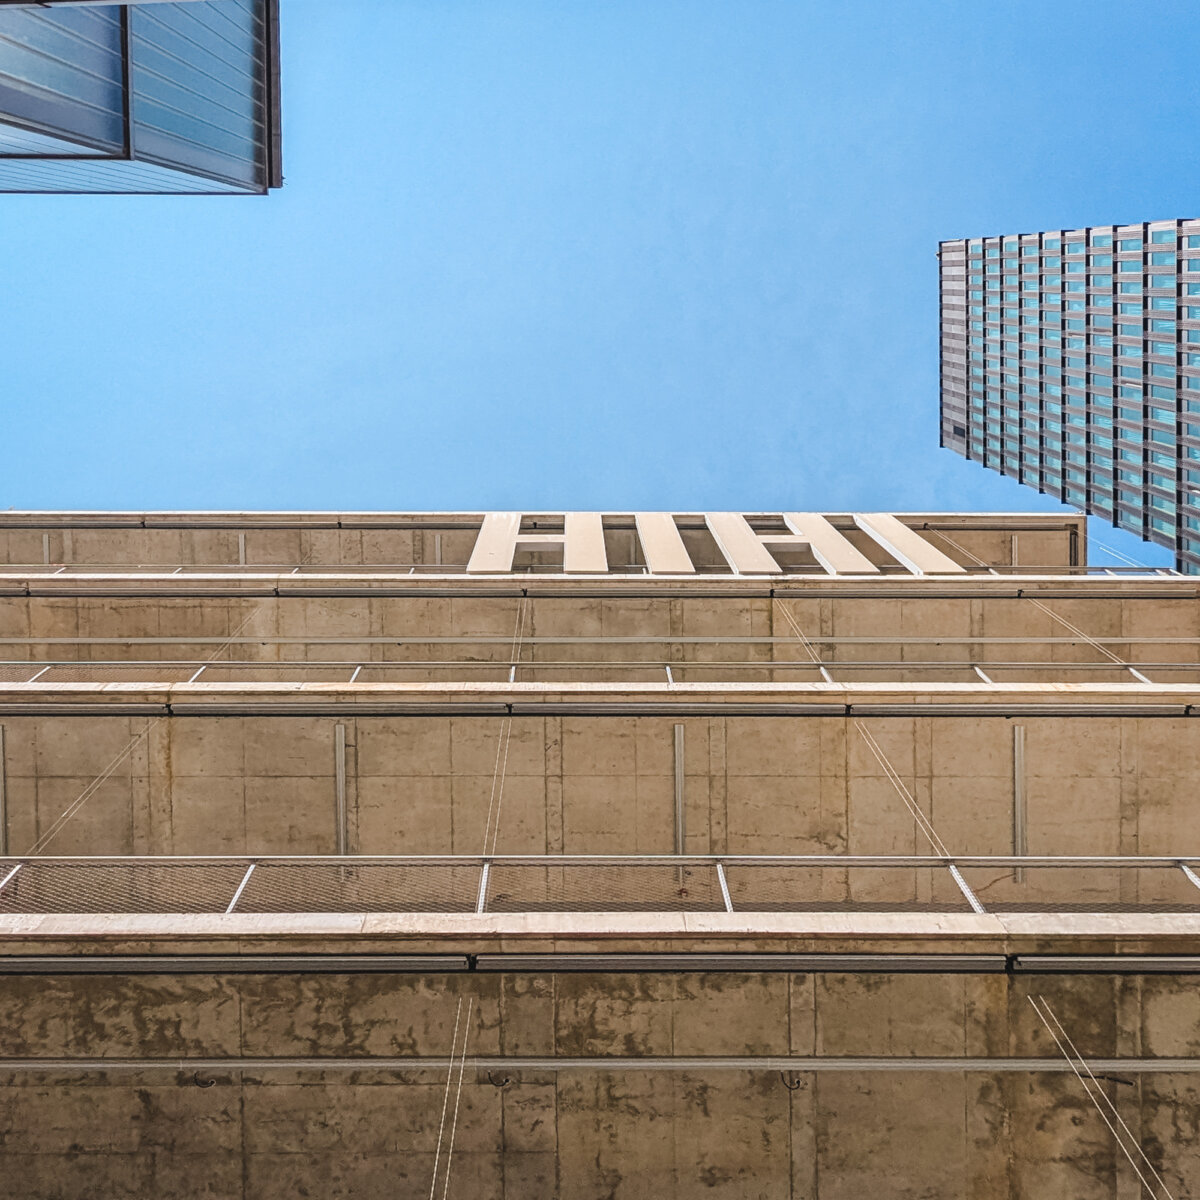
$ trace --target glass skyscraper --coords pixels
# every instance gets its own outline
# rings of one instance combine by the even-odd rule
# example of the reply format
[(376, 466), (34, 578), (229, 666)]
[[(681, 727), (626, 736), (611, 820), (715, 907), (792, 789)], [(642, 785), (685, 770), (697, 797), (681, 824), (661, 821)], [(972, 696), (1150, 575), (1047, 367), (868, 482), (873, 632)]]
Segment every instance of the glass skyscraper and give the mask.
[(278, 0), (166, 0), (137, 4), (93, 3), (66, 5), (10, 4), (0, 0), (0, 192), (179, 193), (261, 194), (281, 184), (278, 97)]
[(948, 241), (940, 244), (941, 445), (1176, 552), (1178, 569), (1200, 574), (1200, 218)]

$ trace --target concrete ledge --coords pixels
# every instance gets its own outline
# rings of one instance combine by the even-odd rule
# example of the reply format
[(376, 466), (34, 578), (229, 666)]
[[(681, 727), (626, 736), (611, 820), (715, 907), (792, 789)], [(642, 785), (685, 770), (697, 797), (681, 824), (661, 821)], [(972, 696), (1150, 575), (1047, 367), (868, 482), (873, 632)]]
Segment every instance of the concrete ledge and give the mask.
[(1029, 683), (829, 683), (819, 682), (631, 683), (627, 682), (483, 683), (326, 683), (273, 681), (237, 683), (36, 683), (0, 685), (0, 714), (11, 715), (283, 716), (294, 715), (368, 716), (373, 715), (740, 715), (841, 717), (864, 716), (1004, 716), (1200, 717), (1200, 687), (1195, 684)]
[(830, 943), (846, 947), (875, 944), (917, 952), (922, 946), (1006, 952), (1011, 948), (1032, 954), (1063, 940), (1079, 953), (1088, 944), (1141, 946), (1148, 953), (1167, 943), (1178, 953), (1200, 952), (1200, 913), (1061, 913), (1004, 915), (964, 913), (766, 913), (553, 912), (505, 914), (448, 913), (152, 914), (0, 914), (0, 954), (28, 953), (17, 947), (47, 942), (179, 944), (205, 940), (216, 946), (308, 942), (334, 948), (379, 942), (418, 943), (446, 954), (512, 944), (527, 950), (538, 943), (547, 949), (642, 946), (654, 949), (700, 949), (705, 947), (794, 950)]

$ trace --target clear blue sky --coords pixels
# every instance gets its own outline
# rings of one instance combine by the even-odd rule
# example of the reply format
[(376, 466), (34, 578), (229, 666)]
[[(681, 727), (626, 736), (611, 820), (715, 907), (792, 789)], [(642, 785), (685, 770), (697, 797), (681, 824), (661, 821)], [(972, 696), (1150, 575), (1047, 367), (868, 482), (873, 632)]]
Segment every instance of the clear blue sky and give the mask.
[[(941, 238), (1200, 214), (1200, 6), (1191, 1), (846, 0), (282, 0), (286, 188), (266, 199), (0, 197), (0, 252), (6, 296), (0, 339), (6, 421), (0, 507), (179, 508), (1054, 509), (1052, 502), (937, 448), (936, 244)], [(1108, 544), (1157, 554), (1109, 530)]]

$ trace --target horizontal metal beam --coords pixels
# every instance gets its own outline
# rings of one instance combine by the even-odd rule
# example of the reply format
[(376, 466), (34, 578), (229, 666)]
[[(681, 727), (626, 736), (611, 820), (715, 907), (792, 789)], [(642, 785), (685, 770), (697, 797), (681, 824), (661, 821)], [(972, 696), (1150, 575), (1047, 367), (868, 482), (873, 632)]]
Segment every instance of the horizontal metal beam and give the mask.
[(1016, 973), (1061, 974), (1200, 974), (1200, 956), (1148, 956), (1130, 955), (1086, 956), (1017, 955), (1012, 957), (1011, 969)]
[[(510, 576), (503, 584), (490, 575), (486, 586), (447, 584), (442, 577), (426, 586), (378, 581), (379, 575), (345, 577), (309, 575), (300, 586), (294, 573), (265, 574), (221, 573), (198, 578), (169, 573), (150, 577), (56, 575), (52, 586), (32, 582), (38, 576), (0, 572), (0, 596), (35, 598), (189, 599), (202, 598), (314, 598), (361, 597), (442, 599), (467, 598), (531, 598), (595, 600), (628, 599), (837, 599), (1019, 599), (1032, 591), (1041, 600), (1077, 600), (1196, 599), (1200, 592), (1189, 576), (1162, 577), (1151, 587), (1112, 588), (1112, 578), (1075, 576), (1073, 587), (1061, 587), (1067, 575), (1005, 577), (989, 574), (962, 577), (951, 587), (927, 584), (924, 577), (915, 578), (905, 587), (859, 581), (847, 576), (845, 585), (831, 585), (825, 573), (812, 586), (789, 585), (763, 586), (759, 577), (697, 575), (694, 583), (685, 577), (662, 577), (656, 585), (648, 585), (639, 577), (610, 576), (602, 587), (589, 580), (572, 585), (571, 577), (563, 576), (560, 583), (547, 576), (528, 575)], [(397, 576), (411, 582), (411, 575)]]
[(657, 866), (682, 867), (695, 866), (773, 866), (856, 868), (945, 868), (953, 864), (959, 867), (1009, 869), (1015, 866), (1076, 869), (1087, 867), (1120, 868), (1176, 868), (1182, 863), (1200, 862), (1200, 856), (1093, 856), (967, 855), (947, 857), (934, 855), (862, 855), (840, 854), (788, 855), (679, 855), (675, 854), (547, 855), (315, 855), (245, 855), (13, 855), (2, 861), (34, 865), (121, 866), (161, 867), (207, 865), (275, 865), (337, 867), (341, 872), (359, 866), (386, 865), (411, 867), (428, 866), (525, 866), (552, 868), (579, 866), (634, 867)]
[[(929, 1072), (950, 1073), (1071, 1073), (1075, 1067), (1064, 1058), (962, 1057), (837, 1057), (791, 1056), (622, 1057), (610, 1056), (572, 1057), (470, 1056), (471, 1067), (491, 1085), (485, 1074), (499, 1070), (541, 1072), (578, 1071), (656, 1071), (701, 1073), (717, 1071), (791, 1073)], [(324, 1071), (444, 1072), (460, 1060), (443, 1056), (357, 1056), (345, 1058), (326, 1057), (48, 1058), (0, 1058), (0, 1073), (80, 1072), (117, 1073), (161, 1070), (193, 1074), (198, 1073)], [(1136, 1058), (1091, 1058), (1086, 1061), (1093, 1072), (1123, 1074), (1200, 1073), (1200, 1058)]]
[[(297, 692), (287, 700), (231, 699), (227, 691), (209, 702), (197, 701), (192, 690), (187, 701), (97, 701), (94, 693), (77, 701), (23, 699), (0, 702), (0, 716), (126, 717), (130, 716), (189, 717), (253, 716), (270, 717), (331, 716), (347, 717), (396, 716), (582, 716), (603, 718), (673, 716), (807, 717), (984, 718), (1004, 719), (1010, 717), (1177, 718), (1200, 717), (1200, 703), (1113, 703), (1006, 703), (1001, 695), (994, 703), (923, 703), (919, 695), (910, 703), (757, 702), (664, 700), (660, 701), (520, 701), (394, 700), (373, 696), (367, 700), (324, 698), (319, 693)], [(875, 685), (835, 685), (834, 690), (856, 687), (869, 692)], [(1047, 685), (1061, 695), (1061, 685)], [(168, 691), (149, 685), (146, 691)], [(1018, 689), (1027, 692), (1038, 684)], [(49, 695), (61, 696), (61, 689)]]
[[(0, 646), (113, 645), (254, 645), (259, 646), (308, 645), (492, 645), (511, 647), (512, 635), (388, 636), (345, 635), (290, 636), (248, 635), (229, 637), (217, 636), (51, 637), (14, 636), (0, 638)], [(1099, 641), (1106, 645), (1143, 644), (1200, 646), (1199, 637), (1143, 636), (1108, 636), (1098, 639), (1087, 636), (956, 636), (943, 634), (924, 636), (893, 633), (885, 635), (815, 635), (807, 639), (814, 645), (894, 644), (899, 645), (1003, 645), (1007, 644), (1082, 645)], [(522, 646), (551, 645), (632, 645), (649, 644), (682, 645), (797, 645), (796, 635), (780, 636), (714, 635), (529, 635), (522, 638)], [(261, 660), (304, 665), (307, 660)], [(388, 665), (399, 660), (376, 660), (376, 665)], [(149, 660), (112, 660), (128, 664)], [(359, 660), (336, 660), (338, 665)], [(74, 659), (63, 661), (86, 662), (91, 660)]]
[(53, 975), (158, 975), (301, 974), (324, 975), (359, 974), (430, 974), (467, 972), (472, 967), (467, 955), (415, 955), (331, 954), (269, 955), (258, 954), (210, 955), (112, 955), (90, 952), (78, 955), (44, 955), (0, 956), (0, 975), (34, 976)]
[[(481, 511), (429, 511), (405, 512), (317, 510), (290, 510), (247, 512), (223, 511), (32, 510), (0, 512), (0, 529), (83, 529), (252, 530), (375, 530), (478, 531), (486, 513)], [(1082, 518), (1065, 518), (1060, 515), (1023, 512), (954, 513), (898, 512), (893, 514), (922, 529), (998, 532), (1077, 530)], [(706, 528), (704, 512), (672, 512), (678, 527), (697, 531)], [(604, 513), (606, 529), (635, 530), (635, 513)], [(851, 513), (826, 513), (827, 519), (838, 529), (853, 530), (856, 526)], [(554, 514), (530, 512), (524, 515), (543, 523)], [(779, 515), (760, 512), (747, 512), (750, 518)], [(12, 3), (30, 4), (31, 0), (7, 0)]]
[(473, 961), (478, 972), (510, 972), (563, 973), (589, 972), (708, 973), (741, 972), (931, 974), (998, 974), (1007, 971), (1008, 961), (1004, 955), (906, 954), (780, 954), (728, 953), (702, 954), (680, 953), (584, 954), (479, 954)]
[(432, 974), (684, 973), (907, 974), (1180, 975), (1200, 975), (1200, 956), (1141, 955), (1067, 956), (983, 954), (823, 953), (596, 953), (407, 955), (403, 954), (337, 954), (115, 955), (93, 952), (76, 955), (0, 955), (0, 976), (275, 975)]

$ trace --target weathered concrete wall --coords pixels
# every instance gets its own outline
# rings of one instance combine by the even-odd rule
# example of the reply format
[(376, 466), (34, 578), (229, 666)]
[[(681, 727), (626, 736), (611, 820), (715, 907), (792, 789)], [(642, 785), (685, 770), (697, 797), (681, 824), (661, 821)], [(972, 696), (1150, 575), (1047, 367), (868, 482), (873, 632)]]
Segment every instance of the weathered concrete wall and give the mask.
[[(785, 599), (762, 596), (560, 597), (395, 595), (176, 596), (165, 594), (98, 596), (79, 589), (59, 595), (9, 595), (0, 606), (0, 638), (28, 640), (67, 639), (28, 647), (13, 645), (6, 658), (126, 659), (208, 657), (214, 647), (201, 639), (238, 639), (222, 657), (266, 661), (346, 660), (385, 661), (458, 657), (461, 651), (421, 639), (491, 637), (499, 641), (472, 647), (466, 659), (507, 662), (518, 630), (525, 640), (523, 659), (718, 661), (733, 659), (797, 661), (807, 657), (796, 627), (826, 655), (844, 661), (891, 657), (941, 661), (962, 657), (960, 645), (974, 661), (1087, 662), (1101, 659), (1087, 637), (1121, 648), (1122, 659), (1197, 662), (1200, 616), (1193, 585), (1167, 580), (1159, 593), (1089, 599), (1086, 587), (1045, 599), (1049, 613), (1002, 580), (982, 579), (955, 595), (921, 596), (912, 580), (913, 594), (877, 598), (841, 593), (816, 581), (788, 581), (797, 587)], [(646, 639), (637, 645), (532, 646), (529, 638), (633, 638)], [(823, 639), (857, 638), (855, 645), (824, 645)], [(924, 639), (895, 656), (890, 652), (907, 639)], [(671, 645), (678, 638), (711, 638), (714, 642)], [(74, 639), (115, 639), (111, 642), (77, 645)], [(776, 638), (776, 642), (740, 642), (745, 638)], [(177, 639), (167, 650), (155, 638)], [(413, 588), (437, 589), (417, 578)]]
[[(833, 717), (518, 717), (511, 721), (496, 848), (499, 853), (671, 853), (674, 835), (674, 725), (684, 726), (687, 850), (698, 854), (925, 853), (928, 844), (852, 720)], [(334, 717), (14, 717), (3, 717), (9, 851), (22, 854), (133, 743), (132, 749), (49, 844), (46, 852), (109, 854), (333, 853), (336, 848)], [(1183, 718), (975, 718), (872, 718), (867, 726), (949, 847), (958, 855), (1013, 854), (1014, 724), (1024, 727), (1028, 851), (1033, 854), (1200, 855), (1200, 815), (1193, 800), (1200, 765), (1200, 722)], [(486, 717), (346, 717), (348, 809), (351, 849), (366, 854), (481, 854), (505, 721)]]
[[(460, 997), (474, 999), (469, 1053), (490, 1056), (573, 1055), (1056, 1056), (1026, 997), (1043, 995), (1088, 1057), (1200, 1053), (1200, 1015), (1190, 981), (1167, 977), (1049, 978), (805, 975), (370, 977), (61, 978), (0, 981), (0, 1055), (225, 1056), (446, 1055)], [(1096, 1112), (1071, 1075), (909, 1071), (796, 1074), (790, 1092), (776, 1071), (494, 1073), (500, 1089), (467, 1064), (449, 1195), (639, 1200), (711, 1196), (857, 1200), (865, 1193), (925, 1200), (1087, 1200), (1136, 1195), (1136, 1182)], [(0, 1195), (16, 1197), (234, 1196), (417, 1197), (428, 1195), (445, 1085), (444, 1072), (213, 1071), (214, 1087), (196, 1087), (192, 1071), (13, 1075), (1, 1094)], [(1144, 1074), (1104, 1084), (1175, 1196), (1200, 1188), (1199, 1091), (1195, 1075)]]

